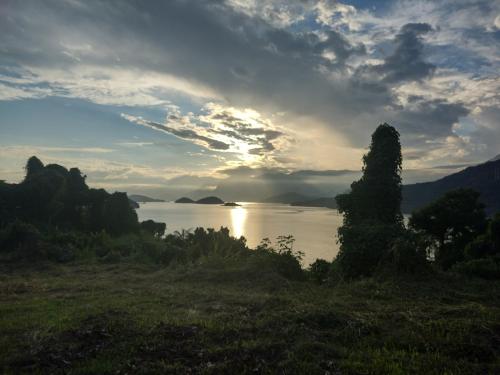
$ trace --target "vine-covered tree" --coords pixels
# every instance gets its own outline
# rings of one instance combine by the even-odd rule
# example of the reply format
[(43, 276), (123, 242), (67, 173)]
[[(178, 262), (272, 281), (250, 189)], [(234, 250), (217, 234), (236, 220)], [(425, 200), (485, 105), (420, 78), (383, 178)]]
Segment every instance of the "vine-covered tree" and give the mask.
[(401, 148), (398, 130), (385, 123), (378, 126), (373, 134), (369, 151), (363, 158), (363, 175), (360, 180), (353, 182), (350, 193), (337, 196), (336, 199), (339, 211), (344, 214), (343, 224), (338, 230), (340, 245), (340, 251), (337, 259), (343, 272), (349, 277), (353, 277), (371, 274), (388, 251), (393, 240), (404, 228), (400, 206), (402, 198), (401, 174), (402, 162)]

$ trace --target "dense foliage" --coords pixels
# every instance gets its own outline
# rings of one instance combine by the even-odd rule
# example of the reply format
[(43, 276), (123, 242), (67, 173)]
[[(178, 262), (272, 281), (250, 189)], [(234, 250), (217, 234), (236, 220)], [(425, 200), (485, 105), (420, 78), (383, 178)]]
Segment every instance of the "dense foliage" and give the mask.
[(409, 221), (410, 228), (426, 234), (430, 236), (434, 242), (434, 255), (436, 263), (444, 269), (448, 269), (454, 264), (464, 260), (464, 252), (465, 246), (485, 230), (486, 226), (486, 216), (484, 210), (484, 205), (479, 202), (479, 193), (469, 189), (460, 189), (446, 193), (443, 197), (438, 199), (434, 202), (413, 213)]
[(91, 189), (85, 184), (85, 177), (78, 168), (72, 168), (68, 170), (62, 166), (55, 164), (44, 165), (39, 159), (34, 156), (27, 161), (26, 168), (26, 175), (23, 181), (18, 184), (8, 184), (0, 181), (0, 201), (1, 223), (2, 227), (16, 220), (20, 220), (34, 225), (39, 228), (58, 228), (62, 230), (77, 230), (87, 232), (97, 232), (103, 230), (113, 235), (117, 235), (139, 231), (137, 215), (125, 193), (116, 192), (111, 195), (102, 189)]
[(337, 258), (343, 273), (349, 277), (366, 276), (372, 274), (380, 262), (386, 255), (394, 239), (400, 235), (403, 230), (403, 218), (400, 210), (401, 200), (401, 168), (402, 158), (398, 131), (388, 124), (381, 124), (373, 134), (369, 152), (363, 158), (364, 165), (361, 179), (352, 183), (350, 192), (336, 197), (339, 211), (344, 214), (343, 224), (338, 230), (340, 245), (340, 252)]
[(401, 202), (401, 167), (402, 159), (398, 132), (386, 123), (378, 127), (373, 135), (369, 151), (364, 157), (363, 177), (352, 184), (350, 192), (336, 197), (339, 211), (344, 214), (343, 224), (338, 230), (341, 251), (327, 272), (325, 263), (317, 262), (309, 268), (314, 280), (323, 282), (339, 278), (343, 279), (364, 276), (401, 273), (422, 275), (428, 272), (434, 263), (441, 270), (452, 270), (463, 274), (489, 278), (500, 277), (500, 219), (498, 215), (492, 219), (487, 218), (479, 193), (470, 189), (461, 189), (450, 191), (426, 206), (414, 212), (409, 219), (408, 228), (405, 228), (400, 210)]

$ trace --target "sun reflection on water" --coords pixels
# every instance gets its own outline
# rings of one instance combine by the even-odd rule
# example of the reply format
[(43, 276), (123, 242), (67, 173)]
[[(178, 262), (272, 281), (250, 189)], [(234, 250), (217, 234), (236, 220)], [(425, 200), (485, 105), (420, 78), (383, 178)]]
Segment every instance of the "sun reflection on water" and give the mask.
[(237, 238), (241, 237), (244, 233), (244, 229), (247, 216), (247, 211), (245, 208), (241, 207), (235, 207), (231, 209), (232, 235), (236, 237)]

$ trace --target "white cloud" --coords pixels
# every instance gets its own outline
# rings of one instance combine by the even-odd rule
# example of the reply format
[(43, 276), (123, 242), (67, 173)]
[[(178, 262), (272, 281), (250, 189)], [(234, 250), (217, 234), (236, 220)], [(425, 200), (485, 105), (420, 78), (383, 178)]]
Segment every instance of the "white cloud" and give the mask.
[(84, 65), (79, 64), (65, 69), (40, 67), (9, 68), (9, 75), (0, 73), (0, 100), (13, 100), (27, 98), (41, 98), (49, 96), (59, 96), (85, 99), (101, 105), (152, 106), (162, 106), (168, 108), (171, 102), (167, 99), (176, 93), (186, 95), (195, 100), (217, 99), (218, 95), (206, 87), (172, 75), (130, 68), (129, 69), (112, 67)]
[[(0, 100), (16, 100), (54, 95), (86, 99), (102, 105), (159, 106), (179, 118), (170, 117), (163, 125), (199, 145), (236, 155), (234, 163), (334, 167), (346, 163), (359, 166), (359, 155), (377, 123), (388, 121), (399, 127), (408, 147), (418, 149), (423, 155), (419, 162), (428, 165), (439, 162), (445, 156), (457, 161), (467, 158), (482, 157), (485, 134), (499, 125), (496, 112), (488, 110), (499, 106), (499, 75), (500, 64), (497, 32), (500, 3), (488, 1), (394, 1), (383, 14), (361, 9), (337, 1), (321, 0), (272, 1), (268, 0), (232, 0), (227, 3), (179, 2), (143, 3), (123, 2), (113, 7), (104, 4), (73, 0), (60, 7), (56, 2), (20, 2), (10, 7), (0, 38)], [(408, 81), (386, 84), (376, 75), (356, 75), (359, 68), (380, 66), (395, 50), (395, 37), (406, 23), (430, 23), (434, 31), (426, 34), (421, 60), (436, 67), (434, 75)], [(447, 141), (447, 137), (456, 137), (454, 128), (466, 111), (478, 133), (460, 147)], [(214, 116), (223, 112), (239, 117), (254, 134), (230, 133), (235, 130)], [(367, 53), (349, 54), (342, 65), (333, 47), (345, 39), (349, 48), (365, 45)], [(446, 114), (441, 122), (425, 117), (429, 108), (435, 110), (430, 116), (448, 110), (460, 115)], [(278, 131), (286, 135), (269, 140), (255, 129)], [(325, 46), (326, 36), (331, 30), (340, 33)], [(196, 108), (206, 107), (202, 114), (191, 114), (193, 101)], [(439, 143), (429, 144), (424, 141), (434, 138), (439, 130)], [(492, 113), (486, 125), (480, 113)], [(410, 97), (420, 95), (419, 104), (411, 103)], [(191, 105), (186, 105), (177, 96), (187, 97)]]

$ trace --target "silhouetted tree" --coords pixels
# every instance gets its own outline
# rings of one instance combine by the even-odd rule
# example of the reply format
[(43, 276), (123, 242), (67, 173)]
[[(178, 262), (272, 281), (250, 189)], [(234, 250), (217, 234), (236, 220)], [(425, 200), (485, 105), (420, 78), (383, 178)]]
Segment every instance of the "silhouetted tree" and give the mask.
[(480, 194), (470, 189), (459, 189), (447, 193), (440, 198), (426, 206), (412, 213), (409, 223), (410, 228), (430, 236), (435, 242), (435, 260), (443, 269), (447, 269), (455, 263), (464, 260), (464, 249), (466, 245), (484, 231), (486, 227), (486, 217), (483, 204), (479, 202), (479, 198)]
[(139, 227), (135, 210), (131, 207), (126, 193), (116, 193), (111, 195), (104, 190), (89, 189), (85, 182), (85, 177), (78, 168), (72, 168), (68, 171), (65, 167), (55, 164), (44, 165), (37, 157), (32, 156), (26, 164), (26, 177), (20, 184), (12, 184), (0, 183), (0, 201), (1, 225), (4, 226), (17, 219), (32, 224), (41, 229), (51, 227), (73, 230), (81, 230), (93, 232), (99, 232), (104, 229), (111, 234), (121, 234), (136, 231)]
[(85, 182), (85, 177), (78, 168), (71, 168), (66, 175), (66, 189), (64, 197), (64, 209), (61, 217), (61, 221), (71, 228), (80, 229), (85, 229), (85, 215), (89, 202), (89, 189)]
[(138, 231), (139, 226), (136, 212), (131, 207), (126, 193), (119, 192), (115, 192), (108, 197), (104, 203), (103, 212), (104, 228), (109, 234), (116, 235)]
[(64, 206), (62, 201), (65, 195), (67, 170), (62, 167), (56, 168), (52, 165), (52, 169), (47, 166), (36, 172), (28, 175), (29, 177), (16, 187), (16, 200), (15, 215), (22, 220), (42, 226), (57, 224)]
[(401, 171), (402, 159), (399, 132), (393, 127), (385, 123), (377, 127), (373, 134), (369, 151), (363, 158), (363, 175), (361, 179), (352, 183), (350, 193), (336, 196), (339, 211), (344, 214), (343, 224), (338, 230), (340, 245), (340, 251), (337, 259), (344, 273), (349, 277), (353, 277), (371, 274), (382, 258), (387, 253), (394, 238), (398, 236), (404, 228), (403, 219), (400, 208), (401, 204)]
[(155, 237), (162, 237), (165, 233), (166, 228), (166, 224), (164, 223), (156, 222), (152, 220), (147, 220), (140, 223), (140, 229), (144, 231), (149, 233)]
[(43, 170), (44, 166), (40, 159), (39, 159), (35, 156), (31, 156), (28, 160), (25, 167), (26, 173), (25, 179), (27, 179), (31, 177), (37, 173)]

